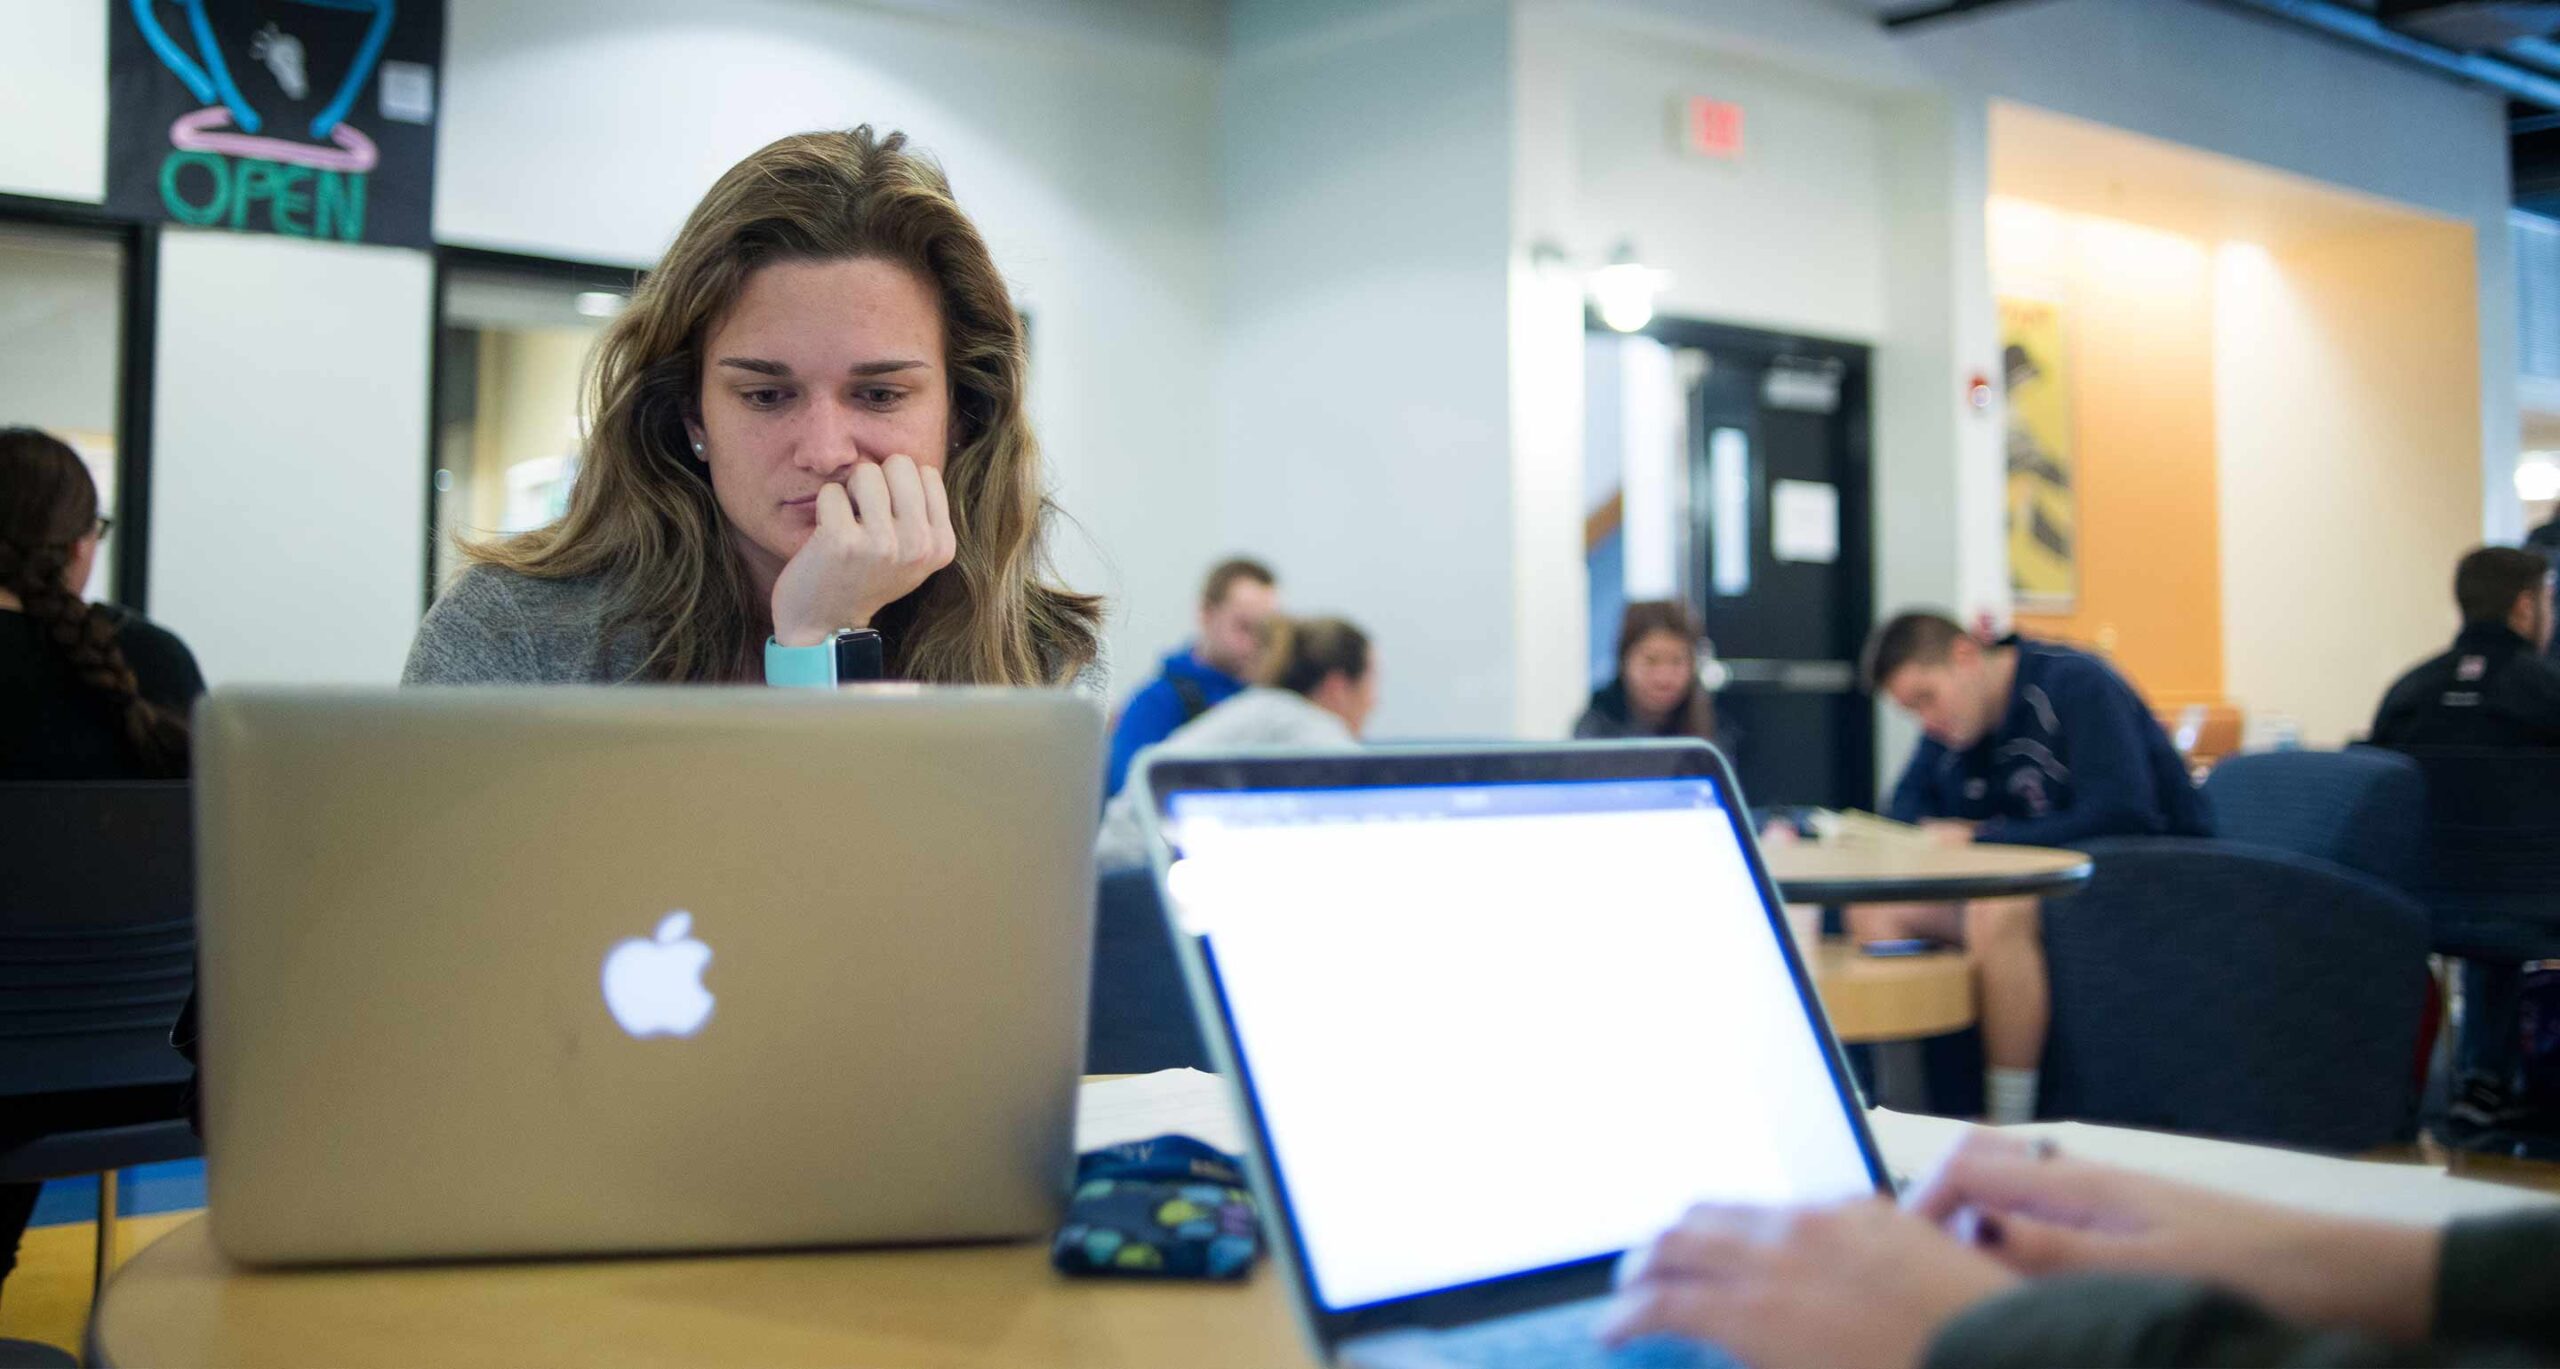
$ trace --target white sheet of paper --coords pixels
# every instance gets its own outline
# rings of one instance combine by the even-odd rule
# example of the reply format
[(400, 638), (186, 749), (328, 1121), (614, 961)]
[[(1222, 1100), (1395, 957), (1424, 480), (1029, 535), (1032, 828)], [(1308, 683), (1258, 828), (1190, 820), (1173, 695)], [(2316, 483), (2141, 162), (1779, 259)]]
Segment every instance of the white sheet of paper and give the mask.
[[(2052, 1138), (2065, 1154), (2253, 1198), (2346, 1217), (2437, 1225), (2455, 1218), (2560, 1202), (2560, 1198), (2526, 1189), (2458, 1178), (2433, 1165), (2360, 1161), (2229, 1141), (2064, 1121), (2000, 1129), (2007, 1135)], [(1918, 1182), (1975, 1125), (1961, 1121), (1875, 1109), (1866, 1116), (1889, 1166), (1898, 1174)]]
[(1836, 486), (1818, 482), (1779, 480), (1773, 484), (1771, 522), (1772, 555), (1779, 561), (1829, 564), (1837, 561), (1839, 553), (1839, 500)]
[[(2003, 1130), (2022, 1137), (2049, 1136), (2071, 1155), (2251, 1197), (2344, 1216), (2434, 1224), (2460, 1217), (2560, 1202), (2560, 1197), (2521, 1188), (2458, 1178), (2435, 1166), (2352, 1160), (2241, 1143), (2080, 1123), (2046, 1123)], [(1234, 1154), (1245, 1150), (1245, 1131), (1223, 1079), (1198, 1070), (1176, 1069), (1082, 1085), (1075, 1146), (1080, 1151), (1171, 1133), (1189, 1135)], [(1878, 1109), (1865, 1114), (1888, 1164), (1897, 1174), (1918, 1181), (1974, 1124)]]
[(1171, 1133), (1187, 1135), (1234, 1155), (1245, 1150), (1245, 1131), (1224, 1081), (1217, 1075), (1193, 1069), (1172, 1069), (1144, 1075), (1088, 1082), (1080, 1090), (1075, 1146), (1079, 1152)]

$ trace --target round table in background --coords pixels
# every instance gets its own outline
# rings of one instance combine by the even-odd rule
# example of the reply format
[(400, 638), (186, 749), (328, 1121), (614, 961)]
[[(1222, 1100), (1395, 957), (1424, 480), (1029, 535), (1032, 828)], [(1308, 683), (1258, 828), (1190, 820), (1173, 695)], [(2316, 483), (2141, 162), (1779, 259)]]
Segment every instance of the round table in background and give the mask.
[(1794, 843), (1765, 845), (1762, 852), (1772, 878), (1788, 902), (1826, 904), (1882, 902), (1931, 902), (2062, 893), (2087, 883), (2093, 863), (2084, 853), (2051, 848), (1986, 844), (1954, 846), (1871, 843), (1839, 844)]
[(1846, 1045), (1914, 1040), (1962, 1030), (1975, 1022), (1976, 1008), (1973, 977), (1966, 957), (1960, 951), (1948, 950), (1910, 956), (1878, 957), (1865, 955), (1845, 939), (1827, 938), (1811, 949), (1807, 965), (1837, 1039)]
[[(2085, 884), (2092, 872), (2091, 858), (2077, 851), (1984, 843), (1952, 846), (1871, 842), (1839, 843), (1772, 843), (1762, 849), (1771, 877), (1788, 903), (1829, 905), (1888, 902), (1937, 902), (2061, 894)], [(1868, 957), (1845, 939), (1832, 938), (1812, 947), (1806, 961), (1837, 1038), (1846, 1045), (1916, 1042), (1974, 1026), (1977, 1009), (1974, 980), (1966, 956), (1953, 949), (1912, 956)], [(1878, 1095), (1890, 1099), (1915, 1095), (1920, 1068), (1910, 1046), (1897, 1046), (1894, 1069), (1879, 1055)]]

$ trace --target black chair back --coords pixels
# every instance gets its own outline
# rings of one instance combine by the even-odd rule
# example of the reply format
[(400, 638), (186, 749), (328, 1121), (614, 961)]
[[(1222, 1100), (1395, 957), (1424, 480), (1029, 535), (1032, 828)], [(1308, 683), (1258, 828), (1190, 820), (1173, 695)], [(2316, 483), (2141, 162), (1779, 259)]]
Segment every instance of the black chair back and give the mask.
[(2425, 856), (2417, 892), (2434, 919), (2436, 948), (2444, 953), (2491, 961), (2515, 961), (2560, 956), (2560, 750), (2445, 748), (2409, 750), (2426, 778)]
[(1135, 869), (1104, 874), (1099, 882), (1088, 1028), (1087, 1072), (1101, 1074), (1146, 1073), (1169, 1068), (1213, 1068), (1200, 1035), (1151, 871)]
[(194, 982), (194, 825), (186, 782), (0, 784), (0, 964), (0, 1097), (184, 1082), (190, 1067), (170, 1046), (169, 1033)]

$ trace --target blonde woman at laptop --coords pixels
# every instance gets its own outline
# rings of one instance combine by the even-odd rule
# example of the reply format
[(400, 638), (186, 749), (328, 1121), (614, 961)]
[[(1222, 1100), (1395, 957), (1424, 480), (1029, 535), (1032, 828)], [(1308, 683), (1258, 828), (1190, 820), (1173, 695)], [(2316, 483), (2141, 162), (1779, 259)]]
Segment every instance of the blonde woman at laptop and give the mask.
[(940, 683), (1052, 685), (1070, 682), (1095, 660), (1100, 601), (1054, 584), (1043, 552), (1048, 506), (1037, 445), (1024, 413), (1024, 329), (984, 240), (933, 163), (867, 127), (786, 137), (749, 156), (717, 181), (599, 344), (588, 383), (588, 438), (565, 515), (534, 532), (465, 547), (474, 564), (444, 592), (419, 628), (404, 675), (409, 683), (606, 683), (636, 680), (816, 684), (880, 677)]
[[(1377, 674), (1370, 640), (1362, 630), (1341, 618), (1274, 620), (1260, 683), (1222, 701), (1137, 756), (1131, 771), (1136, 774), (1151, 754), (1189, 754), (1236, 750), (1356, 750), (1376, 701)], [(1104, 871), (1145, 865), (1147, 857), (1136, 792), (1124, 788), (1106, 807), (1096, 846), (1097, 867)]]

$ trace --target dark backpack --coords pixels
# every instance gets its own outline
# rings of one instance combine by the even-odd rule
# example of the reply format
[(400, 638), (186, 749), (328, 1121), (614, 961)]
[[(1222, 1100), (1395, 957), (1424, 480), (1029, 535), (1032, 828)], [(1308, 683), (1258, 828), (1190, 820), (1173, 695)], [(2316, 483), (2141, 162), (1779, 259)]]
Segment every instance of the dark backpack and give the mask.
[(1212, 706), (1197, 682), (1186, 677), (1167, 675), (1167, 683), (1175, 693), (1183, 708), (1182, 723), (1186, 724), (1198, 718)]

